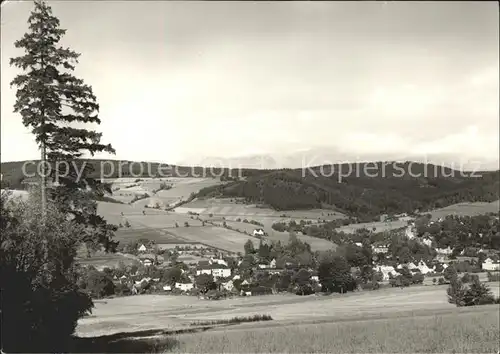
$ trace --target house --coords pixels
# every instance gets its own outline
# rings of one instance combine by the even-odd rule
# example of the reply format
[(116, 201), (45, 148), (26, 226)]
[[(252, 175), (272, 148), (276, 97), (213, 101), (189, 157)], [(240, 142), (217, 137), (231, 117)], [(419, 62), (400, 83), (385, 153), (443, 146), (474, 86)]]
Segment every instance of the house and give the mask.
[(266, 269), (271, 267), (269, 265), (264, 263), (260, 263), (259, 265), (258, 263), (258, 268), (262, 269)]
[(154, 254), (148, 253), (147, 254), (143, 254), (139, 255), (139, 259), (143, 264), (145, 266), (150, 266), (156, 263), (162, 263), (160, 262), (164, 259), (163, 258), (162, 256), (155, 256)]
[(423, 244), (429, 247), (432, 247), (432, 239), (428, 238), (423, 238), (422, 241)]
[(371, 246), (373, 253), (384, 253), (382, 254), (388, 253), (389, 249), (389, 247), (387, 245), (383, 244), (376, 244), (378, 245), (373, 245)]
[(357, 242), (354, 244), (358, 247), (362, 247), (363, 246), (361, 242)]
[(415, 237), (414, 230), (413, 226), (409, 225), (406, 229), (405, 232), (405, 236), (409, 239), (413, 239)]
[(141, 252), (146, 252), (147, 250), (147, 249), (144, 244), (142, 244), (138, 247), (138, 251)]
[(275, 269), (270, 269), (268, 270), (269, 274), (273, 275), (276, 274), (280, 274), (285, 271), (284, 269), (280, 269), (274, 268)]
[(222, 258), (218, 259), (212, 258), (210, 261), (211, 264), (216, 264), (223, 265), (227, 267), (228, 267), (228, 263), (224, 260)]
[(230, 270), (227, 266), (221, 265), (212, 265), (212, 274), (214, 278), (226, 278), (231, 276), (231, 268)]
[(192, 290), (194, 288), (194, 284), (190, 282), (188, 283), (181, 283), (177, 282), (174, 287), (184, 292), (186, 292)]
[(311, 275), (311, 280), (315, 282), (319, 283), (319, 277), (317, 273), (318, 272), (312, 272)]
[(393, 266), (389, 266), (381, 265), (383, 266), (374, 267), (373, 269), (377, 272), (378, 272), (382, 273), (383, 279), (383, 280), (387, 280), (391, 277), (389, 277), (390, 274), (394, 275), (397, 273), (394, 267)]
[(265, 234), (264, 229), (257, 229), (253, 230), (253, 236), (264, 236)]
[(163, 288), (164, 291), (171, 291), (172, 289), (171, 285), (164, 285)]
[(234, 288), (234, 284), (232, 280), (229, 281), (224, 283), (222, 283), (222, 287), (226, 290), (228, 291), (232, 291)]
[(451, 255), (453, 251), (449, 246), (448, 247), (444, 249), (442, 248), (436, 248), (436, 251), (438, 255)]
[(388, 214), (384, 214), (380, 215), (380, 222), (385, 222), (388, 218)]
[(482, 269), (488, 271), (496, 271), (500, 270), (500, 262), (498, 261), (496, 261), (490, 258), (487, 258), (482, 264)]
[(271, 260), (271, 261), (269, 265), (270, 268), (276, 268), (276, 259), (275, 259)]
[(197, 270), (196, 271), (196, 275), (198, 276), (202, 274), (206, 274), (211, 275), (215, 278), (226, 278), (231, 276), (231, 270), (227, 266), (223, 264), (211, 263), (206, 264), (205, 262), (199, 262), (199, 265)]
[(152, 278), (147, 277), (143, 278), (139, 281), (135, 281), (136, 286), (137, 285), (140, 285), (144, 283), (148, 283), (152, 280), (150, 279)]
[(426, 274), (431, 272), (434, 270), (430, 268), (424, 263), (426, 262), (420, 261), (417, 266), (417, 268), (422, 274)]

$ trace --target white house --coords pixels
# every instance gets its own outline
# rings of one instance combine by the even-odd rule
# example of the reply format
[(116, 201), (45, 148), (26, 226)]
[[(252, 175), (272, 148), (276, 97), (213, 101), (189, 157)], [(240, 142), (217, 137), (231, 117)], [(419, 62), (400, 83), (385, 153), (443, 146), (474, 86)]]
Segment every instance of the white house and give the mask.
[(144, 244), (142, 244), (138, 247), (138, 251), (141, 252), (146, 252), (147, 250), (147, 249)]
[(359, 247), (362, 247), (362, 243), (360, 242), (356, 242), (355, 245)]
[(433, 246), (432, 245), (432, 239), (427, 238), (423, 238), (422, 241), (423, 244), (429, 247)]
[(490, 258), (487, 258), (482, 264), (482, 269), (488, 271), (495, 271), (500, 270), (500, 263), (499, 261), (495, 261)]
[(389, 274), (393, 274), (394, 275), (397, 273), (394, 267), (392, 266), (386, 266), (382, 265), (382, 266), (372, 268), (376, 271), (379, 272), (381, 272), (383, 276), (383, 280), (388, 280), (389, 278)]
[(413, 262), (409, 262), (411, 263), (407, 263), (409, 264), (407, 265), (409, 270), (413, 270), (418, 268)]
[(276, 268), (276, 259), (273, 259), (270, 263), (270, 265), (269, 263), (270, 268)]
[(223, 266), (217, 266), (212, 269), (212, 274), (214, 278), (226, 278), (231, 276), (231, 269), (228, 268)]
[(197, 269), (196, 274), (198, 276), (204, 274), (208, 274), (208, 275), (212, 274), (212, 269), (206, 268), (200, 268), (202, 269)]
[(437, 254), (442, 255), (451, 255), (453, 251), (449, 246), (446, 248), (436, 248), (436, 250)]
[(422, 274), (426, 274), (431, 272), (434, 270), (430, 268), (424, 263), (426, 262), (420, 261), (417, 267), (420, 271)]
[(163, 288), (164, 291), (171, 291), (172, 289), (173, 288), (169, 285), (164, 285)]
[(225, 283), (222, 283), (222, 287), (226, 290), (228, 291), (232, 291), (234, 288), (234, 284), (232, 280), (229, 281)]
[(254, 229), (253, 234), (253, 236), (264, 236), (265, 234), (263, 229), (261, 228), (257, 229)]
[(153, 263), (153, 261), (149, 259), (144, 259), (142, 262), (145, 267), (148, 267), (152, 265)]
[(175, 285), (175, 288), (179, 289), (186, 292), (192, 290), (194, 288), (194, 284), (192, 283), (178, 283), (178, 281)]
[(227, 267), (228, 265), (228, 264), (225, 260), (221, 259), (212, 258), (210, 261), (211, 264), (216, 264), (223, 265)]
[(410, 225), (406, 228), (405, 232), (405, 236), (409, 239), (413, 239), (415, 236), (413, 229), (414, 228)]
[(196, 272), (197, 275), (206, 274), (210, 274), (215, 278), (223, 278), (230, 277), (231, 275), (231, 269), (224, 265), (214, 264), (210, 264), (208, 265), (204, 265), (199, 267)]
[(388, 253), (389, 247), (385, 245), (372, 245), (372, 251), (375, 253)]

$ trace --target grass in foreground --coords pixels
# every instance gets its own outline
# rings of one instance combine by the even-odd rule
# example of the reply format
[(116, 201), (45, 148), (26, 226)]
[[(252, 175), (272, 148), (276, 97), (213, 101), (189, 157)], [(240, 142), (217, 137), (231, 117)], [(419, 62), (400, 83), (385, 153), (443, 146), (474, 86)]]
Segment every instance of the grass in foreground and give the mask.
[(499, 329), (498, 306), (489, 306), (478, 311), (432, 316), (399, 318), (378, 320), (310, 325), (277, 326), (264, 328), (240, 328), (194, 334), (186, 334), (175, 337), (178, 344), (166, 350), (175, 352), (204, 353), (312, 353), (324, 352), (335, 353), (391, 353), (496, 353), (499, 349), (500, 334)]
[(255, 316), (241, 317), (234, 317), (230, 319), (217, 320), (207, 321), (199, 321), (193, 322), (192, 321), (191, 326), (206, 326), (222, 324), (237, 324), (247, 322), (269, 321), (273, 318), (269, 315), (253, 315)]

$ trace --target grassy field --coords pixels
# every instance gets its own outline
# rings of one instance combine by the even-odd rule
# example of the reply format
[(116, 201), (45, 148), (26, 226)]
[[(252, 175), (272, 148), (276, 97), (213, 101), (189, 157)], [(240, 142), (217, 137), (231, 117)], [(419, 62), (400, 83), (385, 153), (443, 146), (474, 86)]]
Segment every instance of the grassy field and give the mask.
[(385, 318), (365, 320), (360, 319), (352, 322), (343, 322), (316, 324), (279, 326), (255, 328), (245, 325), (238, 326), (233, 330), (219, 330), (196, 334), (179, 335), (175, 338), (178, 343), (167, 352), (212, 353), (360, 353), (441, 353), (447, 352), (459, 353), (494, 353), (499, 350), (499, 341), (498, 312), (489, 307), (462, 311), (456, 309), (449, 314), (420, 316), (415, 314), (396, 318)]
[(495, 212), (498, 213), (500, 208), (500, 201), (494, 201), (496, 202), (486, 203), (481, 202), (471, 203), (461, 203), (448, 206), (444, 208), (434, 210), (430, 212), (434, 220), (435, 219), (449, 215), (471, 216), (489, 213)]

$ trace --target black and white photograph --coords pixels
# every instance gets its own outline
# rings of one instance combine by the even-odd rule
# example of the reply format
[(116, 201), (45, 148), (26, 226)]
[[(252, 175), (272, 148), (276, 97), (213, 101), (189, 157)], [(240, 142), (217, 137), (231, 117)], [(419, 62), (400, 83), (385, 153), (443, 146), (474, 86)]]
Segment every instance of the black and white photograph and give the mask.
[(1, 0), (1, 58), (0, 353), (162, 353), (477, 353), (500, 354), (500, 136), (499, 3), (494, 1), (271, 1)]

